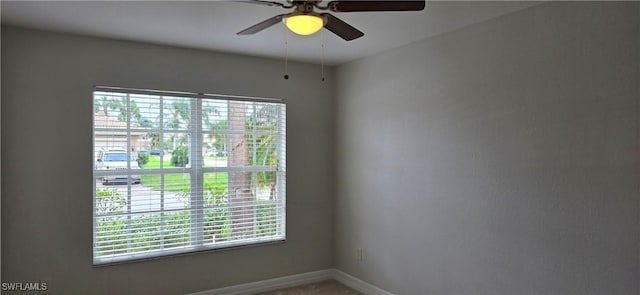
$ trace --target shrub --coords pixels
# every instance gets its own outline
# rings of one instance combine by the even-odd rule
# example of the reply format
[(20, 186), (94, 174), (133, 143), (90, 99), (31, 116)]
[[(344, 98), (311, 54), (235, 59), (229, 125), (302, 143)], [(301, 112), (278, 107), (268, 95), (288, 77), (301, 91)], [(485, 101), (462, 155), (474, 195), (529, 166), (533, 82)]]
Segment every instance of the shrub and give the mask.
[(113, 188), (106, 188), (100, 189), (99, 187), (96, 191), (95, 210), (97, 215), (112, 213), (123, 213), (124, 209), (127, 204), (127, 199), (119, 193), (117, 189)]
[(189, 150), (187, 146), (179, 146), (172, 152), (171, 163), (174, 167), (185, 167), (189, 162)]
[(145, 153), (140, 153), (139, 152), (137, 161), (139, 166), (141, 166), (146, 164), (150, 161), (149, 160), (150, 155)]

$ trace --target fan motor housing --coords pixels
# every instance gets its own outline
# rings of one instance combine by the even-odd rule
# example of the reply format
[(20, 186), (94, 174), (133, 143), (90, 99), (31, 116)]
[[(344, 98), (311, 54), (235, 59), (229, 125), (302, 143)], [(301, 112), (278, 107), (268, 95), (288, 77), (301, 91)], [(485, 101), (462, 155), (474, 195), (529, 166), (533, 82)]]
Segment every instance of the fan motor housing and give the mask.
[(292, 4), (295, 5), (295, 12), (308, 13), (313, 12), (313, 10), (315, 6), (319, 1), (293, 1)]

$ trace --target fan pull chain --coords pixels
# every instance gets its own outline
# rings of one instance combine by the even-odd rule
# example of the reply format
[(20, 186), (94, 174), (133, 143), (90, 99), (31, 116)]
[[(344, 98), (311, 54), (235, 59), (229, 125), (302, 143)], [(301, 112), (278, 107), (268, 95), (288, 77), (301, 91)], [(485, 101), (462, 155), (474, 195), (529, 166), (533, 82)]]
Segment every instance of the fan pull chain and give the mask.
[(325, 35), (324, 30), (321, 30), (321, 38), (322, 42), (321, 46), (322, 50), (321, 71), (321, 81), (324, 82), (325, 80), (324, 71), (325, 53)]
[(284, 30), (283, 29), (284, 35), (285, 54), (284, 71), (284, 79), (287, 80), (289, 79), (288, 70), (288, 39), (287, 30), (286, 26), (282, 26)]

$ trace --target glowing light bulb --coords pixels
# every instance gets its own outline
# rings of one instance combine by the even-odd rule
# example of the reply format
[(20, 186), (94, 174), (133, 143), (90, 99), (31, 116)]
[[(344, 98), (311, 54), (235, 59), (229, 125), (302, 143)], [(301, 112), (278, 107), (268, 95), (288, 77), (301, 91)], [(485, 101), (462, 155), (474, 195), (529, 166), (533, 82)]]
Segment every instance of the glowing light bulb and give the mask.
[(314, 14), (297, 14), (285, 18), (285, 25), (293, 32), (300, 35), (309, 35), (313, 34), (317, 32), (324, 27), (324, 18), (318, 15)]

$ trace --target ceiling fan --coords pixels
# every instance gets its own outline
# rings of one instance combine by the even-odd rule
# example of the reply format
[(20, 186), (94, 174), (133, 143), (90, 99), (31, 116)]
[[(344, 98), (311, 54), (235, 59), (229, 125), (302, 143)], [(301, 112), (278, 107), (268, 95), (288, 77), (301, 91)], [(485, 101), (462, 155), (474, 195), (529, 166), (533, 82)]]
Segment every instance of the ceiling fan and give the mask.
[(280, 14), (256, 24), (237, 33), (239, 35), (249, 35), (257, 33), (274, 25), (282, 21), (289, 29), (298, 34), (303, 35), (310, 35), (315, 33), (324, 27), (345, 40), (350, 41), (362, 37), (364, 33), (329, 13), (318, 13), (314, 10), (328, 10), (332, 12), (359, 12), (382, 11), (420, 11), (424, 9), (426, 1), (339, 1), (341, 0), (327, 2), (326, 6), (321, 5), (322, 0), (288, 0), (286, 4), (279, 2), (258, 0), (242, 1), (242, 2), (272, 6), (277, 6), (287, 9), (293, 9), (291, 13)]

